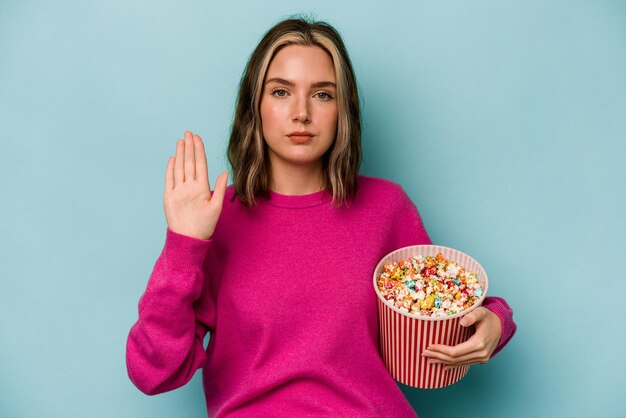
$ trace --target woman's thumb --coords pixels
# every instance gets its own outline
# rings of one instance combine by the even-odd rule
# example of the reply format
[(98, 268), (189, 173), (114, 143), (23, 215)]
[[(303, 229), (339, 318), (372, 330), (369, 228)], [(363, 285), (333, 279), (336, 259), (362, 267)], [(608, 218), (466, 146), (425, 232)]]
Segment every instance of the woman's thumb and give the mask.
[(461, 318), (460, 323), (462, 326), (466, 327), (470, 326), (479, 320), (482, 317), (481, 306), (473, 311), (467, 314)]
[(217, 202), (222, 203), (224, 199), (225, 193), (227, 186), (228, 176), (228, 172), (224, 172), (217, 178), (215, 189), (211, 199), (217, 198)]

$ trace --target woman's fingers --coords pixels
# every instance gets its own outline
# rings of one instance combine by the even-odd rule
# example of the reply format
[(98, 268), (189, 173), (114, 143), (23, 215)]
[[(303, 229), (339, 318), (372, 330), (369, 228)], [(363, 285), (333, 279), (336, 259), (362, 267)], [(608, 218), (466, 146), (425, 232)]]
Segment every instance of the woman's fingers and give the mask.
[(433, 344), (429, 345), (425, 353), (428, 357), (428, 354), (440, 354), (444, 356), (455, 358), (472, 352), (477, 351), (483, 348), (477, 339), (476, 333), (466, 341), (453, 346), (449, 346), (440, 344)]
[(206, 185), (209, 190), (209, 200), (211, 197), (209, 183), (207, 161), (203, 143), (199, 135), (193, 135), (190, 131), (186, 131), (184, 135), (184, 140), (179, 139), (176, 148), (176, 157), (171, 159), (173, 161), (168, 161), (168, 165), (166, 177), (166, 188), (173, 188), (187, 181), (193, 180), (197, 180)]
[(483, 362), (487, 360), (489, 355), (488, 350), (484, 344), (480, 342), (480, 341), (475, 333), (470, 339), (454, 346), (449, 346), (437, 344), (432, 344), (424, 351), (423, 355), (435, 363), (457, 364), (469, 361), (478, 362)]
[(194, 135), (193, 140), (195, 152), (196, 179), (202, 183), (209, 185), (207, 161), (204, 148), (203, 143), (199, 135)]
[(476, 350), (471, 352), (454, 357), (438, 352), (428, 352), (429, 363), (441, 363), (458, 365), (462, 363), (470, 361), (477, 362), (483, 358), (484, 353), (480, 350)]
[(173, 157), (169, 157), (166, 170), (165, 183), (165, 189), (166, 191), (171, 190), (174, 188), (174, 164), (175, 158)]
[(223, 202), (227, 185), (228, 176), (228, 172), (221, 173), (216, 182), (216, 185), (213, 193), (213, 197), (211, 198), (211, 202), (215, 204), (221, 209)]
[(177, 142), (176, 151), (175, 163), (174, 172), (174, 181), (176, 186), (184, 182), (184, 141), (179, 139)]
[(195, 180), (195, 157), (193, 136), (190, 131), (185, 131), (184, 150), (184, 181), (191, 180)]

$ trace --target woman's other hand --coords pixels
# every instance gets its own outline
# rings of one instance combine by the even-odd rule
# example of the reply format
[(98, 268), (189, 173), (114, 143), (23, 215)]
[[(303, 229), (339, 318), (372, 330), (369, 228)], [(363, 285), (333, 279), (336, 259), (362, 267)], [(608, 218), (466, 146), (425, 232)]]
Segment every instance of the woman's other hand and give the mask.
[(476, 331), (467, 341), (453, 346), (449, 346), (438, 344), (432, 344), (424, 351), (423, 356), (430, 358), (429, 363), (439, 363), (446, 364), (444, 371), (456, 367), (475, 364), (483, 364), (487, 362), (496, 348), (500, 340), (502, 330), (500, 318), (488, 309), (481, 306), (464, 316), (460, 321), (462, 326), (468, 327), (474, 324), (476, 327)]
[(214, 193), (211, 194), (208, 176), (207, 162), (203, 144), (201, 138), (197, 135), (193, 135), (189, 130), (184, 133), (185, 140), (177, 140), (176, 156), (169, 158), (166, 171), (164, 201), (164, 206), (168, 227), (173, 231), (180, 234), (204, 240), (211, 239), (221, 213), (228, 177), (228, 172), (221, 173), (216, 182)]

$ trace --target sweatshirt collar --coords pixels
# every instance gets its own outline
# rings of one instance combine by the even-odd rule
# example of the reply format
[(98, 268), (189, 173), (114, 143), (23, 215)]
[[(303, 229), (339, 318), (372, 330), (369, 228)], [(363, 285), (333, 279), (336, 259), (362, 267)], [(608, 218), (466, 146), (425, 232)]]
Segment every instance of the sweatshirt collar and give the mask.
[(321, 191), (303, 195), (284, 195), (270, 190), (270, 199), (268, 200), (262, 199), (273, 206), (291, 208), (302, 208), (318, 206), (332, 201), (332, 194), (325, 189), (319, 190)]

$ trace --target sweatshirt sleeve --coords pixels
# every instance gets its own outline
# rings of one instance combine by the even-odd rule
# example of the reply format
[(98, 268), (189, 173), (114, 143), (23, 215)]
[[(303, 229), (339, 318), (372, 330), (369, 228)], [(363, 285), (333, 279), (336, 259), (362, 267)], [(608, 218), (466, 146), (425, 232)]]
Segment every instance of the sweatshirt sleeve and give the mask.
[[(400, 203), (394, 218), (393, 227), (393, 231), (394, 241), (392, 247), (392, 251), (399, 248), (412, 245), (428, 245), (432, 243), (425, 229), (420, 215), (416, 206), (401, 186), (398, 185), (399, 189), (398, 199)], [(513, 319), (513, 313), (511, 308), (503, 298), (493, 296), (485, 298), (482, 305), (486, 308), (495, 313), (500, 318), (502, 327), (500, 340), (491, 357), (495, 356), (510, 340), (516, 332), (517, 327)]]
[(511, 308), (503, 298), (493, 296), (491, 297), (485, 297), (482, 305), (497, 315), (501, 319), (502, 330), (500, 340), (496, 348), (490, 358), (493, 358), (500, 350), (506, 346), (517, 330), (517, 326), (513, 320), (513, 312)]
[[(203, 344), (204, 336), (214, 325), (214, 306), (205, 302), (199, 302), (205, 283), (204, 261), (212, 241), (199, 239), (179, 234), (167, 228), (165, 245), (153, 269), (145, 291), (139, 300), (138, 309), (138, 320), (132, 327), (127, 338), (126, 351), (127, 370), (130, 379), (138, 389), (147, 394), (152, 395), (172, 390), (185, 385), (206, 360), (206, 354)], [(202, 307), (203, 311), (201, 316), (194, 308)]]

